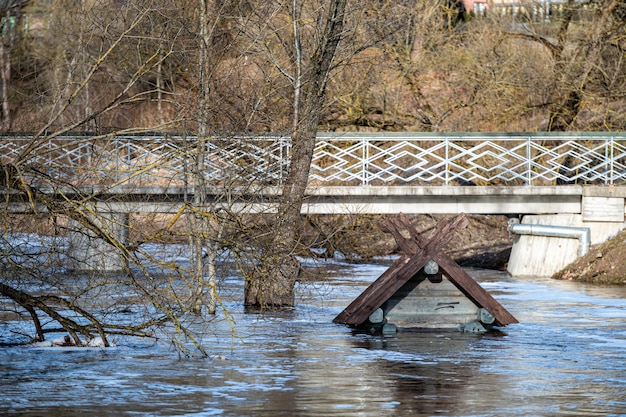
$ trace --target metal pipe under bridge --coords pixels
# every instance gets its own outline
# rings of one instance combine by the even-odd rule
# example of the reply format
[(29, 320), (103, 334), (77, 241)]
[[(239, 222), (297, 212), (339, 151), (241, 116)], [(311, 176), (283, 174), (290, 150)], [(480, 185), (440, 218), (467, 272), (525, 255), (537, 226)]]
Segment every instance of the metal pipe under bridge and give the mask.
[[(478, 213), (482, 214), (567, 213), (581, 214), (588, 221), (623, 221), (626, 192), (626, 134), (618, 133), (318, 133), (303, 213)], [(44, 192), (66, 197), (78, 196), (103, 210), (115, 212), (177, 212), (185, 202), (193, 202), (196, 158), (200, 152), (197, 137), (161, 134), (134, 136), (70, 136), (33, 138), (29, 135), (0, 137), (0, 161), (18, 168), (26, 182)], [(208, 138), (206, 143), (204, 177), (207, 193), (207, 206), (211, 209), (222, 208), (242, 212), (265, 212), (275, 210), (282, 184), (289, 171), (290, 137), (278, 135), (254, 136), (233, 135)], [(9, 197), (7, 207), (13, 211), (29, 211), (29, 206)]]

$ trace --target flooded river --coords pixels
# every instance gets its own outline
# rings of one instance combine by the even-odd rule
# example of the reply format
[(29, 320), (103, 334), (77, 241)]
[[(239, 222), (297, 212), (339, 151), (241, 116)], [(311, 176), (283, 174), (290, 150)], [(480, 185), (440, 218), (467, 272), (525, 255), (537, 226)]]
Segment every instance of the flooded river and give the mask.
[[(205, 338), (210, 351), (222, 358), (204, 359), (182, 359), (168, 346), (119, 340), (114, 348), (44, 348), (22, 347), (0, 348), (0, 415), (43, 416), (479, 416), (626, 416), (626, 288), (602, 287), (543, 279), (514, 279), (504, 273), (479, 270), (468, 271), (521, 322), (495, 332), (481, 335), (443, 332), (405, 333), (384, 337), (356, 333), (344, 326), (333, 324), (332, 319), (387, 267), (383, 265), (332, 265), (336, 270), (329, 282), (301, 285), (298, 307), (288, 312), (261, 315), (244, 314), (240, 305), (242, 284), (236, 279), (223, 283), (223, 294), (236, 320), (234, 338), (227, 322), (218, 319)], [(6, 323), (0, 323), (0, 333), (8, 332)]]

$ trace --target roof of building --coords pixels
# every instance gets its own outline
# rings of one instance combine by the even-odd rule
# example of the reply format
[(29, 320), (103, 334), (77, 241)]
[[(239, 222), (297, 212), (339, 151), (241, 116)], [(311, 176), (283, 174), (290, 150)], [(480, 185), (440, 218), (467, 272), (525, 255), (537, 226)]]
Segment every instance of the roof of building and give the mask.
[[(455, 230), (460, 227), (466, 227), (469, 222), (466, 216), (462, 214), (450, 220), (443, 220), (438, 223), (429, 240), (423, 239), (411, 224), (406, 216), (400, 213), (394, 220), (388, 219), (380, 223), (382, 228), (392, 234), (405, 254), (397, 260), (375, 281), (368, 287), (347, 307), (333, 321), (333, 322), (357, 326), (365, 323), (373, 312), (380, 307), (424, 267), (429, 260), (434, 260), (445, 275), (464, 295), (478, 306), (488, 311), (495, 319), (494, 323), (497, 327), (519, 322), (501, 304), (490, 295), (461, 267), (442, 251), (443, 246), (450, 240)], [(402, 229), (407, 230), (411, 237), (406, 239), (401, 233)]]

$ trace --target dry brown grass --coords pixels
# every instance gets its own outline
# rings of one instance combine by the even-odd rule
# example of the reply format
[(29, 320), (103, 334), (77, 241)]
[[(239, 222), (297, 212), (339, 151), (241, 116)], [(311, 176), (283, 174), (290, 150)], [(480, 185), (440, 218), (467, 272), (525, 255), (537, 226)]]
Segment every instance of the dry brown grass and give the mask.
[(558, 279), (588, 282), (598, 284), (626, 284), (626, 254), (626, 231), (623, 231), (610, 240), (593, 248), (584, 256), (579, 258), (573, 263), (569, 265), (564, 269), (556, 273), (553, 278)]

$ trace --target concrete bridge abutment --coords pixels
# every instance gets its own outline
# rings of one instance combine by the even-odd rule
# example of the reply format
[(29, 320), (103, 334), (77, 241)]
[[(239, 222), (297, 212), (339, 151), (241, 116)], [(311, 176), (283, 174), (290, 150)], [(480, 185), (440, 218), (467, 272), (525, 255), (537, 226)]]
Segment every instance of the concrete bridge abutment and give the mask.
[[(513, 276), (535, 276), (548, 277), (561, 270), (578, 258), (580, 241), (575, 238), (560, 237), (537, 235), (516, 235), (508, 264), (507, 271)], [(527, 215), (522, 217), (521, 224), (550, 226), (561, 226), (567, 228), (588, 228), (590, 232), (590, 242), (591, 246), (605, 242), (626, 228), (626, 223), (622, 221), (585, 221), (582, 214), (550, 214), (548, 215)]]
[[(97, 235), (94, 231), (77, 221), (70, 219), (68, 223), (68, 270), (75, 272), (93, 272), (116, 273), (126, 270), (127, 262), (121, 251), (108, 241)], [(129, 213), (99, 212), (95, 215), (90, 215), (89, 219), (103, 232), (121, 244), (126, 244), (128, 240), (129, 228)]]

